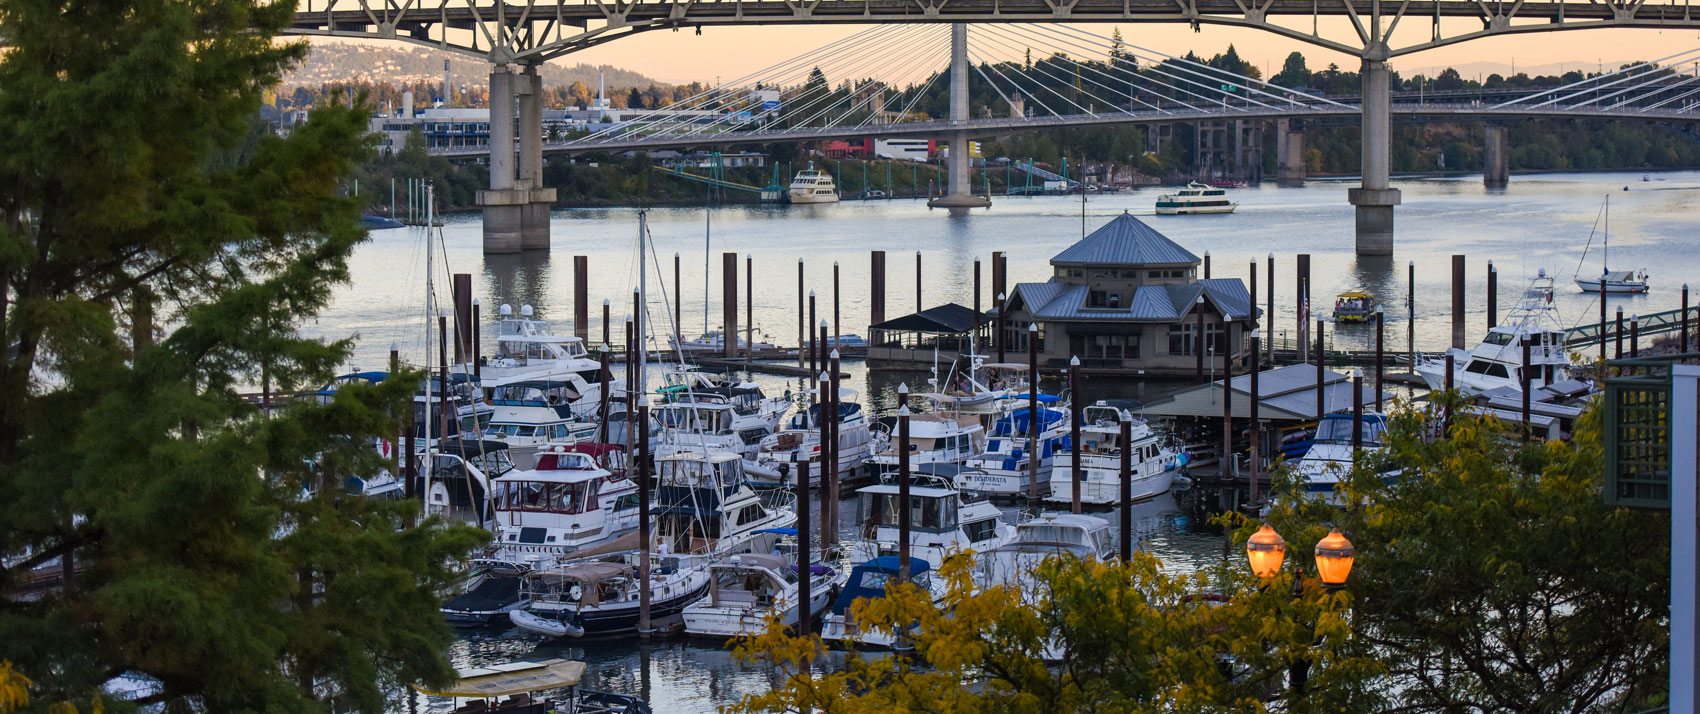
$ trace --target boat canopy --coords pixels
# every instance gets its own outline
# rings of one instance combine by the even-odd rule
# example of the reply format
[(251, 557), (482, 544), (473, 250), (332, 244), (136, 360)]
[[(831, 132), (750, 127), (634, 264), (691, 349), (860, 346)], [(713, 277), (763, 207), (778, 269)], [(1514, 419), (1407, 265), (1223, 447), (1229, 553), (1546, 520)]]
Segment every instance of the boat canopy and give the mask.
[[(841, 615), (847, 613), (856, 599), (878, 599), (884, 597), (887, 583), (897, 578), (900, 571), (899, 556), (887, 554), (854, 566), (845, 586), (831, 607), (832, 613)], [(930, 564), (926, 560), (910, 557), (910, 581), (916, 581), (930, 570)]]
[(765, 568), (777, 572), (784, 573), (788, 568), (788, 564), (780, 557), (772, 555), (757, 553), (747, 553), (734, 556), (730, 562), (732, 566), (743, 567)]
[(1341, 299), (1373, 299), (1375, 295), (1366, 291), (1354, 289), (1339, 294), (1337, 297)]
[(584, 662), (561, 659), (554, 659), (539, 662), (525, 661), (457, 671), (460, 680), (443, 689), (432, 689), (415, 685), (417, 691), (431, 696), (489, 698), (574, 686), (579, 684), (586, 666)]
[(766, 528), (753, 531), (753, 533), (760, 534), (776, 534), (790, 536), (797, 536), (800, 532), (795, 528)]
[(1604, 271), (1600, 279), (1610, 282), (1637, 282), (1637, 277), (1634, 271)]
[[(1056, 395), (1040, 393), (1036, 396), (1038, 402), (1046, 404), (1056, 403), (1061, 401), (1060, 395)], [(1032, 398), (1030, 394), (1026, 393), (1011, 395), (1003, 397), (1007, 399), (1026, 401)]]
[(558, 568), (533, 572), (532, 577), (545, 580), (560, 581), (572, 581), (588, 585), (597, 584), (624, 577), (629, 577), (634, 571), (633, 567), (623, 563), (600, 561), (591, 561), (572, 564)]

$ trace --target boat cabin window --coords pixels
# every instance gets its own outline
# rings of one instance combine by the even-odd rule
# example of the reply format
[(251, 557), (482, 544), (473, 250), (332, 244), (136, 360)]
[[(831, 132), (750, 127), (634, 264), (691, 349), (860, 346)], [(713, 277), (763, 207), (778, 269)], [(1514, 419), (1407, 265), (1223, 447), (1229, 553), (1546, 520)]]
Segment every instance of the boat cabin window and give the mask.
[[(1349, 444), (1352, 440), (1352, 417), (1344, 416), (1325, 418), (1319, 425), (1315, 440), (1320, 443), (1334, 443)], [(1366, 445), (1381, 443), (1385, 428), (1385, 421), (1379, 418), (1363, 418), (1363, 440)]]
[(1026, 543), (1049, 544), (1088, 545), (1083, 539), (1083, 532), (1076, 527), (1039, 524), (1025, 525), (1019, 529), (1018, 542)]
[(765, 518), (766, 514), (762, 507), (758, 504), (754, 504), (741, 508), (737, 513), (733, 523), (738, 526), (742, 526), (759, 522)]
[(1482, 374), (1493, 377), (1505, 378), (1509, 378), (1510, 374), (1506, 366), (1502, 364), (1485, 360), (1474, 360), (1466, 368), (1466, 372), (1474, 374)]
[(497, 510), (506, 511), (535, 512), (575, 515), (596, 509), (595, 496), (597, 482), (587, 482), (571, 484), (514, 481), (498, 483), (495, 494)]
[(985, 541), (996, 537), (997, 523), (996, 519), (988, 519), (965, 524), (964, 530), (969, 542), (973, 543)]
[(523, 383), (497, 387), (493, 390), (492, 403), (499, 406), (554, 406), (567, 404), (581, 396), (565, 383)]
[(728, 410), (669, 405), (656, 411), (656, 417), (664, 427), (687, 432), (724, 433), (730, 430), (731, 422), (731, 415)]
[(1514, 341), (1514, 335), (1507, 333), (1494, 331), (1490, 331), (1484, 339), (1483, 343), (1499, 346), (1509, 345)]
[[(930, 497), (910, 495), (910, 520), (912, 529), (936, 533), (953, 529), (957, 521), (957, 500), (954, 496)], [(863, 494), (873, 500), (868, 510), (872, 522), (876, 525), (894, 527), (899, 526), (897, 494)]]
[(670, 460), (661, 462), (659, 478), (663, 483), (688, 486), (708, 486), (707, 480), (715, 480), (715, 484), (723, 488), (735, 487), (742, 482), (743, 476), (740, 460), (730, 460), (715, 464), (692, 460)]
[[(869, 569), (857, 571), (857, 580), (850, 586), (854, 588), (884, 591), (889, 583), (900, 582), (896, 573), (889, 573), (882, 571)], [(910, 580), (923, 590), (930, 589), (930, 570), (916, 574), (912, 574)]]

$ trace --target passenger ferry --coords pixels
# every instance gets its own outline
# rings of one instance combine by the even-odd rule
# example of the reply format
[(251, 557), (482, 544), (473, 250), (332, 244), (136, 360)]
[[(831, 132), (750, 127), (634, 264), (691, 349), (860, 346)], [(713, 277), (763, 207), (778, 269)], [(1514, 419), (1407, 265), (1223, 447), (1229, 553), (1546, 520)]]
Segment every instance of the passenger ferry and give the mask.
[(792, 204), (801, 204), (835, 203), (840, 200), (833, 178), (828, 173), (814, 168), (811, 162), (807, 168), (796, 174), (789, 187), (789, 197)]
[(1173, 194), (1160, 195), (1155, 205), (1157, 215), (1171, 215), (1232, 213), (1238, 204), (1226, 199), (1226, 190), (1193, 181), (1185, 188)]

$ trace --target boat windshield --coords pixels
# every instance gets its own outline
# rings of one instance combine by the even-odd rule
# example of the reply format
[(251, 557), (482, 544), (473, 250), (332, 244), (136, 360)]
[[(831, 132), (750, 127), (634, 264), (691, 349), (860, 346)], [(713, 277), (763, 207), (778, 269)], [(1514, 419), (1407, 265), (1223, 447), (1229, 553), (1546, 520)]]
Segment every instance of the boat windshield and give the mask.
[(494, 495), (497, 510), (567, 514), (577, 514), (596, 509), (595, 491), (600, 482), (594, 480), (571, 484), (517, 481), (497, 483)]
[[(957, 522), (957, 500), (954, 496), (940, 497), (926, 497), (910, 495), (910, 521), (913, 529), (931, 532), (940, 532), (953, 529)], [(863, 498), (870, 502), (866, 504), (874, 525), (896, 527), (900, 525), (897, 494), (863, 494)]]
[[(1352, 418), (1348, 415), (1326, 417), (1319, 426), (1315, 441), (1322, 443), (1339, 443), (1350, 444), (1352, 440)], [(1380, 445), (1385, 429), (1385, 421), (1379, 418), (1365, 417), (1363, 421), (1363, 444), (1368, 445)]]

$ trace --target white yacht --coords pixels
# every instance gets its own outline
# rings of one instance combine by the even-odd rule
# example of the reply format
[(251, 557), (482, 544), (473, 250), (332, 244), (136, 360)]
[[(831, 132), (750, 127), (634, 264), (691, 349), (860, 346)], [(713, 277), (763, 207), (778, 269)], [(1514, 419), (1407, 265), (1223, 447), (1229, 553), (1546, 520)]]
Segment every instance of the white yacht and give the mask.
[[(681, 341), (676, 337), (669, 339), (676, 349), (681, 349), (686, 352), (705, 352), (711, 355), (717, 355), (724, 352), (726, 340), (723, 330), (714, 330), (705, 333), (695, 340), (685, 340)], [(754, 350), (759, 353), (775, 351), (780, 349), (776, 344), (758, 340), (755, 344)], [(740, 333), (735, 342), (737, 351), (741, 354), (751, 343)]]
[[(1019, 404), (994, 422), (985, 452), (967, 459), (957, 477), (956, 486), (966, 494), (1002, 499), (1043, 495), (1049, 488), (1055, 454), (1070, 449), (1070, 426), (1068, 409), (1041, 405), (1038, 438), (1039, 451), (1037, 477), (1031, 469), (1035, 455), (1031, 453), (1033, 421), (1025, 395), (1015, 395), (1005, 401), (1005, 406)], [(1042, 404), (1055, 405), (1059, 400), (1055, 395), (1038, 395)]]
[(835, 203), (840, 200), (833, 178), (827, 172), (815, 169), (812, 162), (805, 169), (797, 173), (790, 184), (788, 194), (792, 204), (801, 204)]
[(692, 393), (677, 396), (676, 401), (654, 407), (651, 413), (663, 429), (658, 435), (652, 435), (656, 454), (663, 457), (682, 452), (716, 453), (732, 453), (747, 461), (753, 458), (761, 441), (773, 431), (765, 420), (753, 415), (742, 415), (721, 395)]
[[(682, 610), (686, 634), (700, 637), (727, 638), (765, 633), (770, 618), (776, 618), (779, 624), (788, 628), (797, 627), (802, 617), (815, 618), (832, 602), (838, 573), (828, 566), (820, 564), (809, 565), (807, 575), (800, 574), (795, 559), (764, 553), (743, 553), (710, 565), (708, 569), (710, 582), (707, 596)], [(808, 604), (801, 603), (799, 576), (810, 578), (810, 598)]]
[[(853, 615), (853, 606), (857, 601), (882, 599), (887, 596), (890, 585), (900, 582), (900, 559), (894, 555), (884, 555), (861, 563), (853, 567), (844, 585), (829, 610), (822, 617), (821, 637), (826, 642), (859, 649), (893, 649), (898, 643), (893, 632), (888, 629), (862, 626)], [(911, 557), (909, 563), (909, 581), (918, 588), (931, 594), (935, 605), (942, 604), (947, 594), (946, 584), (941, 580), (932, 577), (931, 564), (922, 559)]]
[[(1530, 386), (1535, 389), (1569, 378), (1573, 367), (1565, 341), (1565, 327), (1553, 302), (1553, 280), (1542, 268), (1532, 280), (1517, 304), (1497, 325), (1490, 329), (1480, 344), (1468, 351), (1454, 348), (1448, 351), (1454, 358), (1454, 387), (1471, 395), (1504, 387), (1521, 393), (1522, 348), (1521, 342), (1526, 339), (1532, 340)], [(1415, 370), (1432, 390), (1444, 389), (1446, 380), (1444, 360), (1440, 358), (1419, 358)]]
[[(965, 411), (954, 400), (941, 394), (921, 394), (915, 396), (930, 399), (935, 410), (915, 413), (910, 416), (909, 463), (914, 467), (931, 464), (963, 464), (967, 459), (985, 452), (987, 447), (986, 431), (980, 419), (980, 414), (996, 412)], [(873, 454), (870, 462), (884, 472), (889, 472), (898, 465), (898, 440), (897, 427), (893, 419), (889, 436), (883, 447)]]
[[(1120, 464), (1122, 449), (1131, 449), (1130, 500), (1136, 502), (1152, 499), (1168, 490), (1181, 464), (1178, 451), (1167, 438), (1155, 431), (1142, 419), (1136, 419), (1125, 409), (1101, 400), (1082, 409), (1080, 456), (1082, 468), (1082, 504), (1109, 506), (1121, 503)], [(1073, 452), (1068, 450), (1055, 456), (1052, 470), (1051, 491), (1045, 500), (1060, 503), (1073, 503)], [(1121, 444), (1120, 420), (1131, 420), (1130, 444)]]
[(562, 380), (529, 379), (521, 381), (508, 382), (492, 388), (488, 402), (494, 412), (484, 432), (486, 438), (503, 441), (517, 449), (534, 448), (549, 444), (571, 444), (591, 438), (597, 431), (597, 425), (572, 411), (571, 402), (579, 396), (572, 384)]
[(987, 554), (980, 562), (976, 574), (977, 583), (986, 587), (1003, 585), (1021, 588), (1032, 588), (1034, 575), (1040, 563), (1047, 558), (1066, 555), (1085, 560), (1107, 561), (1116, 557), (1115, 541), (1109, 521), (1102, 517), (1080, 514), (1047, 512), (1016, 526), (1014, 536), (1006, 543)]
[[(786, 428), (763, 438), (747, 474), (752, 484), (764, 487), (794, 487), (801, 462), (810, 464), (811, 484), (820, 484), (822, 473), (820, 466), (821, 451), (820, 403), (794, 413)], [(884, 442), (875, 437), (861, 403), (841, 400), (838, 404), (837, 468), (840, 476), (852, 475), (866, 464), (874, 450)], [(841, 397), (855, 395), (848, 390), (841, 390)]]
[[(521, 630), (551, 637), (581, 638), (635, 632), (639, 623), (643, 584), (633, 563), (640, 557), (636, 552), (608, 559), (569, 563), (525, 574), (519, 593), (525, 600), (525, 607), (508, 612), (510, 621)], [(703, 567), (679, 567), (675, 559), (658, 559), (651, 563), (648, 587), (651, 599), (650, 614), (652, 622), (678, 614), (705, 595), (709, 585), (709, 571)]]
[(650, 512), (656, 528), (654, 541), (656, 552), (662, 555), (717, 557), (746, 551), (765, 552), (769, 541), (772, 530), (794, 527), (796, 515), (784, 492), (773, 495), (773, 501), (765, 502), (747, 485), (740, 457), (734, 453), (685, 451), (657, 459), (657, 478)]
[(1192, 181), (1187, 187), (1172, 194), (1159, 195), (1155, 205), (1156, 215), (1214, 214), (1232, 213), (1238, 205), (1227, 198), (1225, 189), (1219, 188)]
[(735, 381), (719, 375), (698, 371), (696, 367), (685, 366), (663, 373), (663, 385), (658, 391), (664, 400), (670, 402), (685, 396), (717, 396), (733, 406), (741, 418), (752, 416), (757, 417), (773, 429), (777, 429), (792, 405), (789, 393), (783, 396), (767, 397), (758, 383), (747, 381)]
[[(554, 334), (546, 321), (535, 318), (532, 306), (522, 304), (519, 317), (515, 319), (511, 305), (500, 305), (495, 355), (482, 366), (482, 385), (489, 394), (505, 384), (528, 381), (564, 382), (566, 386), (564, 396), (579, 417), (589, 417), (599, 405), (601, 385), (601, 369), (598, 361), (590, 357), (582, 340), (575, 336)], [(616, 391), (624, 390), (623, 379), (613, 378), (610, 387)]]
[[(1327, 500), (1340, 505), (1338, 493), (1342, 482), (1353, 467), (1353, 416), (1349, 413), (1326, 414), (1319, 424), (1312, 446), (1301, 458), (1291, 464), (1292, 472), (1306, 481), (1306, 494), (1309, 498)], [(1377, 413), (1365, 413), (1362, 418), (1362, 446), (1365, 451), (1384, 450), (1384, 437), (1387, 427), (1387, 416)], [(1382, 474), (1386, 478), (1392, 478), (1397, 472)]]
[(520, 590), (520, 578), (529, 571), (552, 566), (609, 545), (637, 529), (638, 486), (629, 480), (617, 477), (597, 464), (593, 456), (556, 447), (539, 455), (536, 469), (512, 470), (492, 480), (489, 500), (495, 514), (491, 521), (495, 541), (489, 552), (474, 561), (475, 569), (464, 592), (444, 604), (442, 611), (456, 625), (479, 625), (519, 607), (525, 599)]
[[(941, 564), (951, 555), (968, 551), (985, 553), (1001, 545), (1013, 536), (1014, 529), (1003, 521), (1001, 511), (987, 500), (964, 500), (952, 483), (958, 467), (948, 464), (929, 464), (913, 470), (909, 490), (911, 521), (910, 557)], [(865, 517), (862, 532), (851, 548), (852, 560), (858, 562), (896, 553), (899, 539), (899, 486), (894, 475), (889, 475), (880, 483), (859, 489), (858, 513)]]

